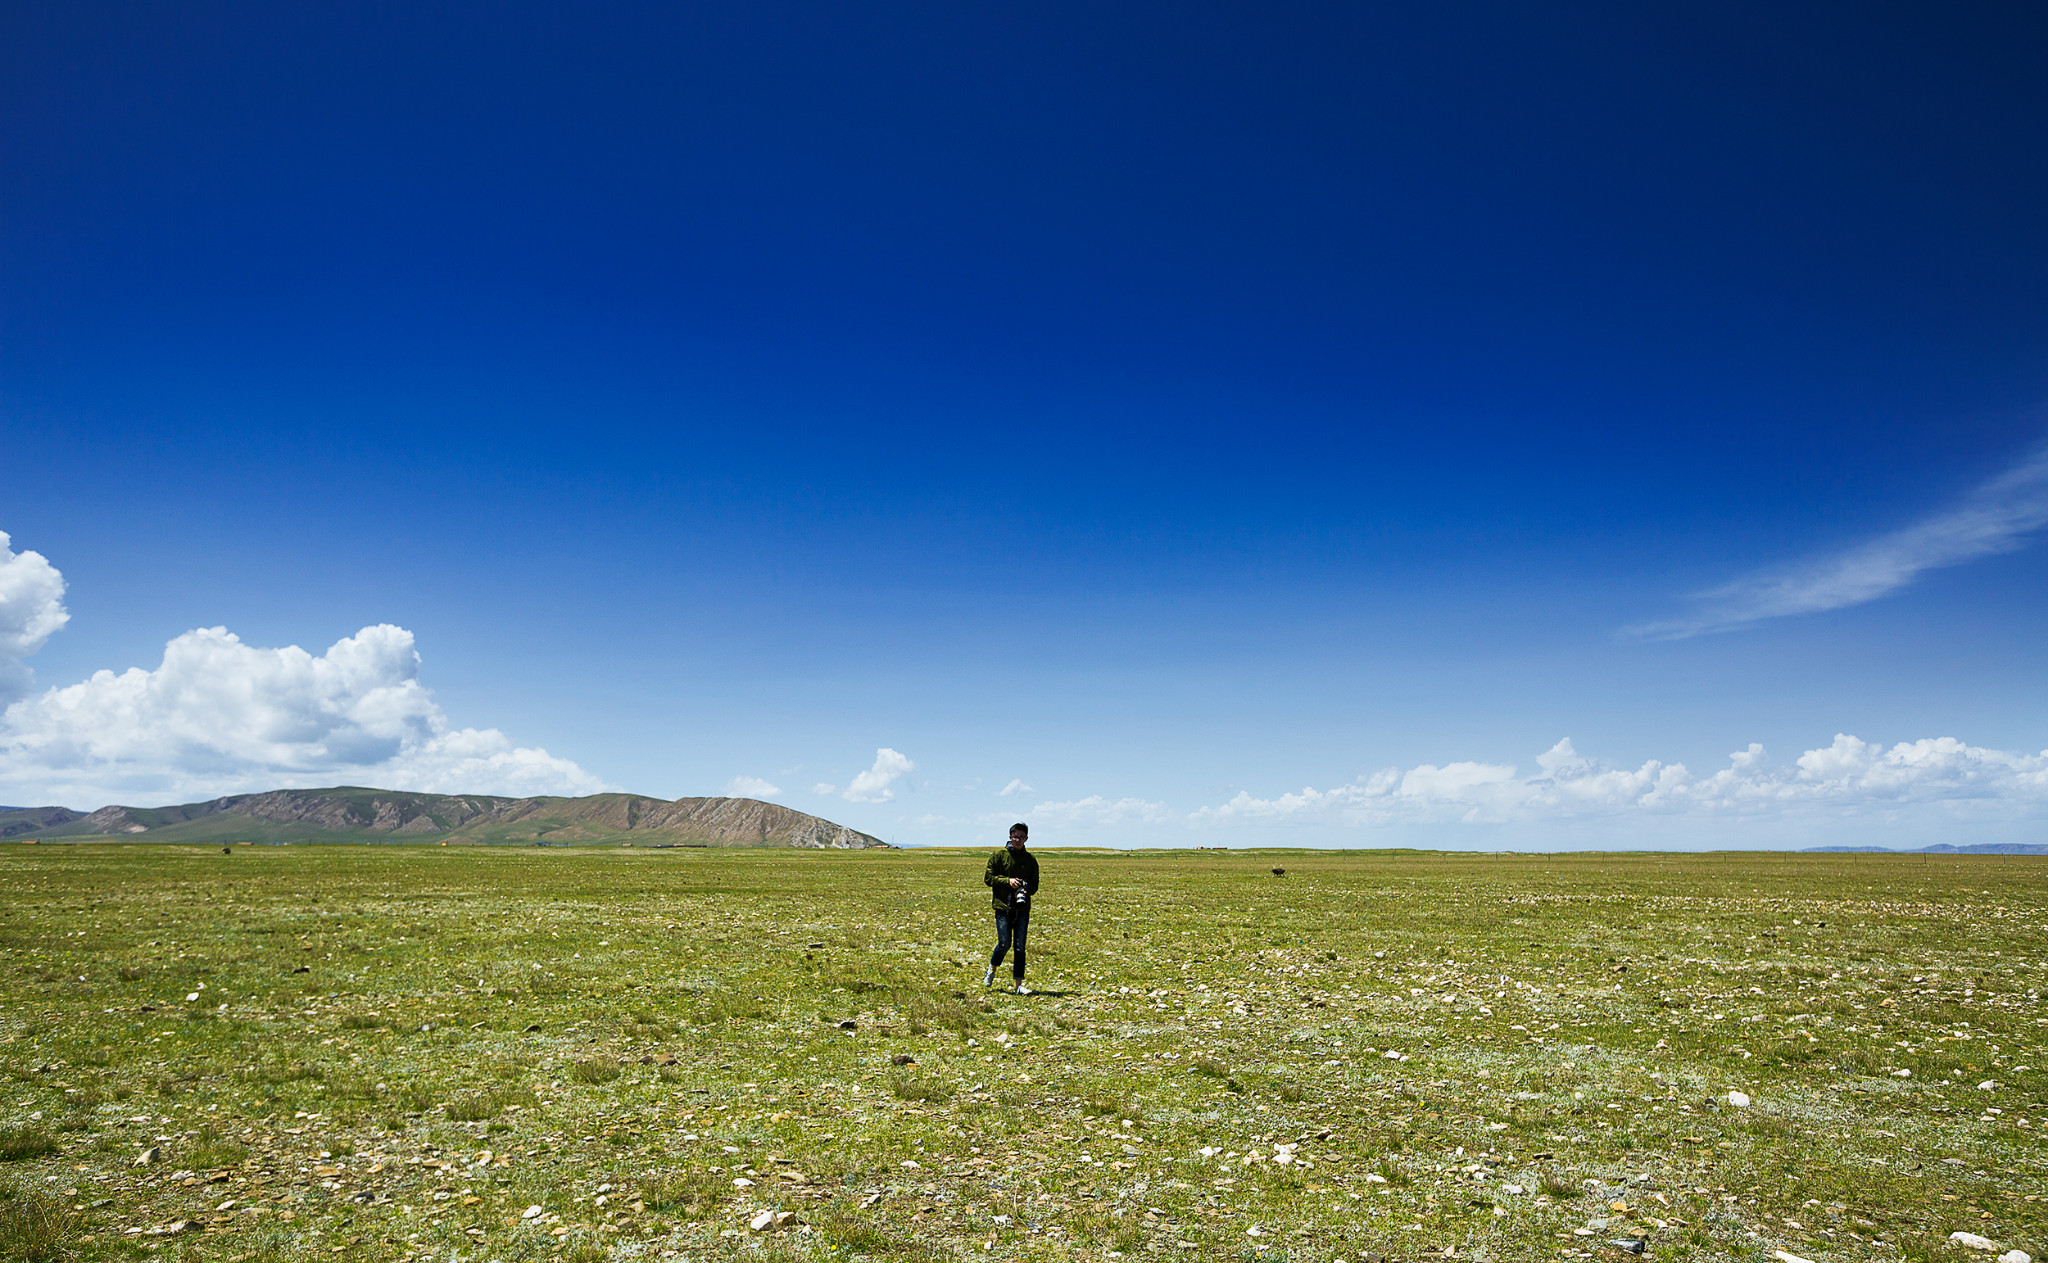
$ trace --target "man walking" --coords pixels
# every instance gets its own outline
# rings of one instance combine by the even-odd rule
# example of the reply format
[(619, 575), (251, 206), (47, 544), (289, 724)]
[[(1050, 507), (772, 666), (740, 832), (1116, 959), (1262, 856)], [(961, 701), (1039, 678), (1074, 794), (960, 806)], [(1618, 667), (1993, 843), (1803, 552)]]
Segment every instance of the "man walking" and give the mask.
[(1015, 994), (1031, 994), (1024, 981), (1026, 969), (1026, 950), (1031, 898), (1039, 888), (1039, 868), (1035, 858), (1026, 848), (1029, 827), (1021, 822), (1011, 826), (1006, 847), (993, 853), (986, 866), (984, 881), (991, 888), (997, 935), (997, 940), (984, 981), (984, 987), (992, 985), (998, 968), (1013, 945), (1015, 953), (1012, 964)]

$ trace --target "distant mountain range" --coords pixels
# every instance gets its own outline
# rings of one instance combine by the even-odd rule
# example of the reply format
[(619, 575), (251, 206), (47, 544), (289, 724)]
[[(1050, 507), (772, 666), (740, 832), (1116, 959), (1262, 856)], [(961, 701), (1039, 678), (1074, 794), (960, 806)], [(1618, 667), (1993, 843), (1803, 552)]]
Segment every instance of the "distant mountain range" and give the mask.
[(621, 793), (576, 798), (425, 794), (354, 787), (232, 795), (201, 803), (157, 808), (110, 806), (85, 814), (64, 807), (0, 808), (0, 838), (14, 841), (147, 836), (148, 840), (213, 844), (360, 841), (442, 841), (481, 844), (612, 844), (827, 849), (887, 848), (880, 839), (786, 807), (749, 798), (685, 798), (669, 801)]
[(1937, 844), (1915, 849), (1896, 849), (1871, 845), (1855, 846), (1828, 846), (1805, 848), (1808, 853), (1875, 853), (2048, 855), (2048, 844), (2014, 843), (1984, 843), (1964, 846), (1949, 844)]

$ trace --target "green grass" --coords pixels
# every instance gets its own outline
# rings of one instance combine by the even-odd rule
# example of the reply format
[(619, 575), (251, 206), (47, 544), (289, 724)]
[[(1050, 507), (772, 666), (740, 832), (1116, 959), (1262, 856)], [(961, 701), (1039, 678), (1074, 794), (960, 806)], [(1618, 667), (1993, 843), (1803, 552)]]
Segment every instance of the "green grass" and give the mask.
[[(398, 847), (200, 847), (0, 844), (0, 1263), (46, 1257), (240, 1263), (377, 1260), (1168, 1258), (1308, 1261), (1610, 1257), (1605, 1240), (1645, 1233), (1658, 1259), (1961, 1259), (1945, 1238), (1958, 1229), (2048, 1255), (2048, 1048), (2043, 1048), (2048, 862), (1997, 857), (1043, 853), (1049, 891), (1034, 923), (1032, 997), (982, 991), (989, 927), (977, 853)], [(745, 1225), (759, 1209), (793, 1211), (797, 1222), (768, 1241)]]
[(82, 1217), (57, 1198), (30, 1187), (0, 1181), (0, 1263), (66, 1263), (79, 1256)]
[(57, 1152), (59, 1148), (57, 1141), (44, 1128), (37, 1126), (0, 1126), (0, 1162), (14, 1162), (43, 1157)]

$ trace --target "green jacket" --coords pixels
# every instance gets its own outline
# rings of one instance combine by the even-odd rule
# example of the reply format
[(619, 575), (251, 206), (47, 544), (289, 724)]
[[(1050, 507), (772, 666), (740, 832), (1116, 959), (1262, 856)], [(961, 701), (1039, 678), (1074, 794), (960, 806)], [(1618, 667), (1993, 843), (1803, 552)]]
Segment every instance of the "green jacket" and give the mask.
[(1039, 888), (1039, 868), (1035, 857), (1027, 850), (1011, 851), (1007, 846), (998, 850), (989, 860), (985, 871), (984, 882), (991, 890), (993, 907), (998, 911), (1006, 911), (1011, 905), (1011, 889), (1008, 885), (1008, 878), (1023, 878), (1025, 891), (1035, 896)]

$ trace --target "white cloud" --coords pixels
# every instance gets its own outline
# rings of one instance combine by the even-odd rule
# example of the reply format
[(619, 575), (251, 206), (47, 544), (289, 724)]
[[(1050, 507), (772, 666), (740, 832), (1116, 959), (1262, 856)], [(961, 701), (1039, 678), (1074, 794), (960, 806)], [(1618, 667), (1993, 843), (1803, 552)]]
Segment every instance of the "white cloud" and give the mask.
[(1035, 794), (1035, 790), (1019, 778), (1013, 779), (998, 792), (998, 796), (1010, 796), (1016, 794)]
[(742, 775), (733, 777), (725, 786), (726, 796), (765, 799), (776, 797), (783, 792), (779, 787), (762, 778)]
[(83, 682), (20, 700), (0, 714), (0, 782), (9, 798), (90, 807), (116, 802), (139, 806), (197, 800), (234, 792), (342, 782), (432, 792), (583, 795), (608, 787), (575, 764), (538, 748), (516, 746), (497, 729), (454, 728), (417, 677), (419, 660), (410, 631), (387, 624), (364, 628), (316, 656), (296, 646), (274, 649), (251, 647), (222, 627), (189, 631), (170, 641), (156, 670), (99, 671)]
[(2048, 447), (2042, 447), (2012, 469), (1975, 489), (1955, 507), (1845, 551), (1760, 571), (1694, 597), (1696, 608), (1686, 617), (1625, 628), (1623, 634), (1641, 639), (1668, 640), (1736, 629), (1769, 619), (1837, 609), (1872, 601), (1910, 583), (1922, 573), (2022, 547), (2027, 536), (2048, 525)]
[(1362, 826), (1449, 822), (1496, 823), (1580, 820), (1636, 816), (1746, 816), (1820, 811), (1837, 816), (1909, 806), (1964, 805), (2013, 813), (2048, 809), (2048, 753), (2016, 754), (1968, 745), (1953, 738), (1926, 739), (1884, 747), (1839, 733), (1830, 746), (1806, 751), (1789, 765), (1773, 765), (1760, 744), (1732, 754), (1727, 767), (1697, 778), (1682, 764), (1651, 760), (1632, 770), (1611, 768), (1581, 757), (1567, 738), (1536, 758), (1537, 774), (1524, 778), (1511, 766), (1468, 762), (1386, 770), (1328, 790), (1309, 788), (1264, 799), (1242, 792), (1226, 803), (1197, 810), (1188, 819), (1197, 824), (1258, 823), (1344, 824)]
[(826, 783), (815, 784), (812, 792), (822, 796), (837, 796), (851, 802), (878, 803), (894, 800), (894, 791), (890, 787), (895, 780), (916, 768), (914, 762), (894, 749), (883, 747), (877, 749), (875, 761), (871, 768), (856, 775), (845, 789)]
[(70, 619), (61, 601), (66, 587), (61, 573), (36, 551), (12, 552), (10, 535), (0, 531), (0, 706), (27, 695), (33, 678), (24, 660), (39, 651), (51, 636)]
[(1166, 823), (1177, 818), (1177, 814), (1161, 802), (1153, 802), (1134, 797), (1111, 800), (1098, 794), (1077, 800), (1039, 803), (1023, 814), (1032, 823), (1047, 822), (1086, 826), (1101, 826)]

